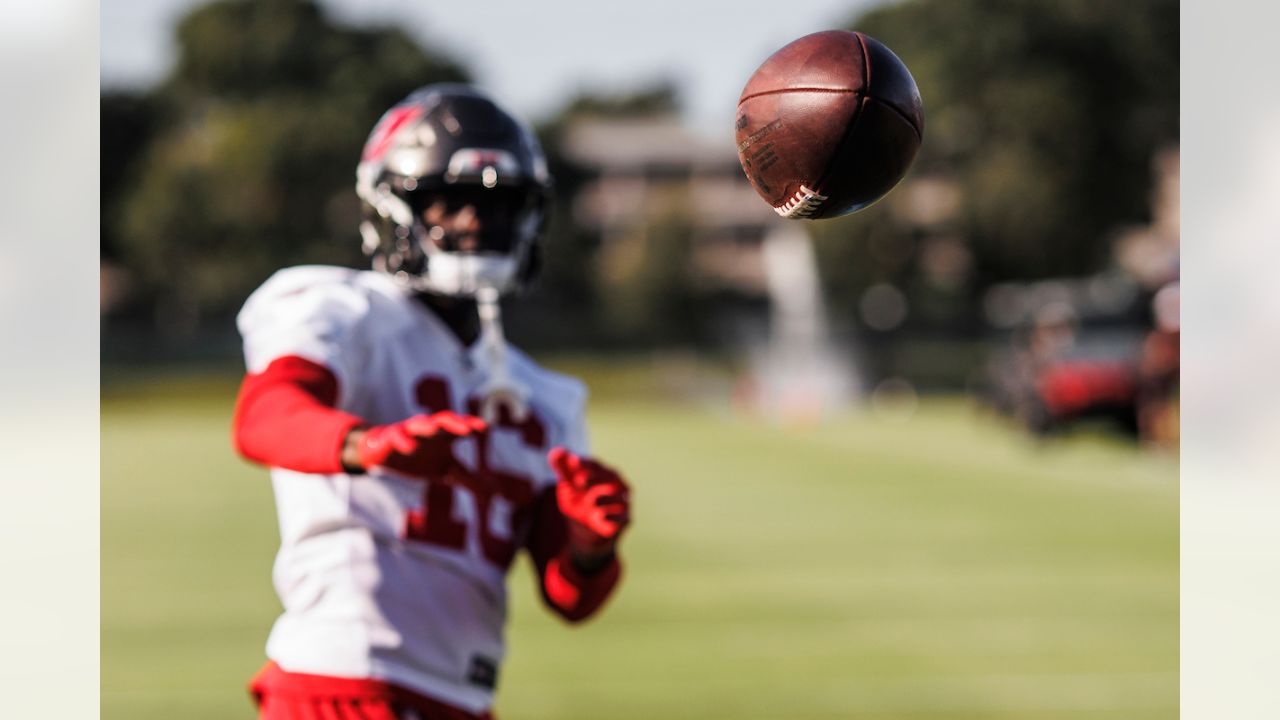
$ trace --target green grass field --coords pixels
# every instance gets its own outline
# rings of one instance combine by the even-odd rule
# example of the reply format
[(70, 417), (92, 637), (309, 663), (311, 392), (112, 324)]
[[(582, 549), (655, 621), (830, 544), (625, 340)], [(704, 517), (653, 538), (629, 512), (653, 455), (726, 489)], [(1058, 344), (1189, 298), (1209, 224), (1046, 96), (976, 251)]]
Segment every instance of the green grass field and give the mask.
[[(1178, 716), (1178, 550), (1176, 461), (1097, 438), (1079, 437), (1040, 447), (958, 401), (927, 401), (908, 423), (855, 414), (809, 431), (788, 431), (712, 409), (615, 397), (605, 391), (592, 407), (596, 451), (626, 471), (636, 490), (635, 524), (623, 547), (628, 569), (620, 593), (597, 620), (571, 629), (540, 609), (526, 562), (512, 575), (511, 653), (500, 680), (496, 714), (505, 720), (623, 718), (1125, 719), (1170, 719)], [(211, 381), (123, 386), (104, 392), (102, 418), (102, 714), (108, 720), (253, 718), (243, 685), (263, 661), (263, 643), (278, 609), (268, 576), (277, 540), (273, 503), (266, 472), (234, 458), (227, 439), (233, 383)]]

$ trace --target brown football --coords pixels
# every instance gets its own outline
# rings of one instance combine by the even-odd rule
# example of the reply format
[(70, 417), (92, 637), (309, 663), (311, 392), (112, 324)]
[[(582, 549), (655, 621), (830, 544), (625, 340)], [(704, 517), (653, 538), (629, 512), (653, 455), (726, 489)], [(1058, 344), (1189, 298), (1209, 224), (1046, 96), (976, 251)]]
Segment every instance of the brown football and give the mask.
[(741, 165), (753, 187), (783, 218), (828, 219), (865, 208), (884, 196), (903, 178), (922, 144), (923, 114), (918, 87), (904, 63), (883, 44), (863, 33), (833, 30), (815, 33), (797, 39), (771, 55), (750, 77), (739, 99), (736, 126), (737, 151)]

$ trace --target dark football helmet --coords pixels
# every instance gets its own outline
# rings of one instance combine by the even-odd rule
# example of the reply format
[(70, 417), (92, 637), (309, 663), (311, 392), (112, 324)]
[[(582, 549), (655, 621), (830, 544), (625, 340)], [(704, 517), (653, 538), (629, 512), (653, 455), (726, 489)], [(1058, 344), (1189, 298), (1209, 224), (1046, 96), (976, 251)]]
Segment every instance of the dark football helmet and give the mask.
[[(472, 297), (484, 287), (505, 295), (525, 287), (535, 275), (551, 182), (541, 148), (530, 130), (475, 87), (456, 84), (435, 84), (418, 89), (383, 115), (367, 139), (357, 171), (356, 189), (365, 211), (361, 229), (364, 252), (372, 258), (374, 268), (391, 274), (397, 281), (416, 290), (450, 296)], [(476, 229), (461, 233), (454, 218), (465, 213)]]

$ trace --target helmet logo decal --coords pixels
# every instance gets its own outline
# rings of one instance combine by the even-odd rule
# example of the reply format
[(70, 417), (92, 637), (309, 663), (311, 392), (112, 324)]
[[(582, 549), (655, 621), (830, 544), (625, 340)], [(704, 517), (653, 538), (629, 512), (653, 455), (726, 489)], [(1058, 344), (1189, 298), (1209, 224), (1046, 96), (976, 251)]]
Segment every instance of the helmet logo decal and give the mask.
[(464, 148), (455, 152), (450, 159), (447, 172), (449, 176), (456, 178), (466, 176), (489, 175), (484, 171), (491, 168), (499, 177), (508, 178), (514, 176), (518, 178), (521, 174), (520, 164), (512, 153), (499, 149), (486, 149)]
[(372, 132), (364, 147), (361, 162), (378, 161), (384, 156), (391, 144), (397, 132), (408, 123), (418, 118), (423, 112), (423, 108), (418, 105), (405, 105), (392, 108), (386, 113)]

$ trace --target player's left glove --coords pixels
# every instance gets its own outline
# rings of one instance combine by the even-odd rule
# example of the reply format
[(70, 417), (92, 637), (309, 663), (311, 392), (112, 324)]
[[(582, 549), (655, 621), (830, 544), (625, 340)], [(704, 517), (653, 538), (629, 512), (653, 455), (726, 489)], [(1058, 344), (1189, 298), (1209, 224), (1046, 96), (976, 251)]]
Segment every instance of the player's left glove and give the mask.
[(357, 432), (354, 447), (357, 467), (365, 471), (377, 467), (385, 467), (408, 476), (426, 479), (442, 476), (457, 465), (452, 449), (453, 441), (486, 432), (488, 425), (481, 418), (444, 411), (430, 415), (420, 414), (395, 423), (370, 427)]
[(556, 489), (557, 502), (562, 513), (567, 518), (569, 550), (578, 558), (588, 561), (609, 556), (614, 550), (619, 538), (630, 522), (630, 488), (622, 477), (613, 469), (593, 459), (578, 456), (561, 447), (550, 450), (548, 460), (559, 479)]

